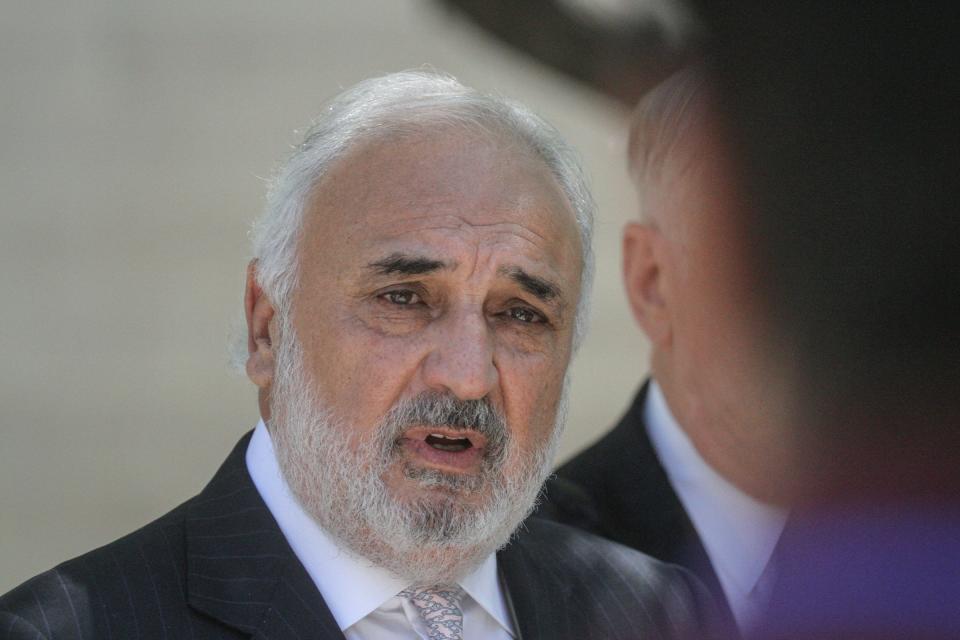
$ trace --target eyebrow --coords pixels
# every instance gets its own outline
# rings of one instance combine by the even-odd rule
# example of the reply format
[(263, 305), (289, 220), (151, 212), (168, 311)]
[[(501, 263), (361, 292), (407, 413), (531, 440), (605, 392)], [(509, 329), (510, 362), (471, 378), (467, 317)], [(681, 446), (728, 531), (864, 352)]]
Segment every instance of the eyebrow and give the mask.
[[(422, 256), (406, 254), (397, 252), (377, 261), (369, 263), (366, 267), (379, 275), (416, 275), (428, 273), (455, 267), (457, 265)], [(546, 279), (530, 274), (520, 267), (512, 266), (506, 266), (499, 269), (499, 273), (509, 278), (520, 286), (528, 293), (545, 302), (550, 302), (562, 299), (560, 287)]]
[(540, 277), (529, 274), (521, 268), (517, 267), (504, 267), (499, 271), (508, 277), (518, 284), (526, 291), (532, 295), (545, 302), (554, 300), (561, 297), (561, 292), (559, 287), (551, 282)]
[(368, 264), (368, 268), (381, 275), (399, 274), (404, 275), (415, 275), (429, 273), (448, 268), (448, 264), (442, 261), (419, 256), (399, 253), (394, 253), (380, 260)]

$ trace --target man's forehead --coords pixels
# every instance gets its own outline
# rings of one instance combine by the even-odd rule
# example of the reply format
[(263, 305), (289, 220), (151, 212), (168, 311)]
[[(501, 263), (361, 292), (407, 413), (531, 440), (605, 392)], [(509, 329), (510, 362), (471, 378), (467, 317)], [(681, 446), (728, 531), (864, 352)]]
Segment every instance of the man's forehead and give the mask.
[(367, 247), (394, 246), (402, 247), (419, 245), (434, 246), (461, 242), (481, 248), (507, 244), (514, 249), (539, 260), (540, 254), (552, 254), (556, 248), (570, 242), (576, 235), (575, 226), (563, 219), (564, 213), (551, 210), (536, 202), (520, 202), (508, 203), (507, 208), (479, 206), (474, 207), (462, 202), (411, 202), (383, 210), (363, 212), (345, 225), (346, 232), (358, 237)]
[(353, 204), (359, 209), (366, 205), (398, 209), (406, 202), (423, 204), (450, 205), (451, 214), (455, 212), (457, 204), (467, 201), (489, 201), (496, 197), (499, 203), (522, 202), (536, 199), (557, 212), (571, 211), (570, 204), (546, 162), (525, 145), (501, 133), (491, 132), (486, 135), (445, 127), (434, 130), (425, 128), (398, 138), (376, 138), (356, 143), (344, 156), (334, 163), (316, 186), (313, 196), (317, 203)]
[(571, 205), (545, 162), (496, 141), (478, 140), (473, 136), (447, 138), (428, 135), (421, 139), (404, 139), (393, 144), (368, 144), (337, 163), (317, 186), (305, 224), (305, 243), (312, 245), (332, 243), (358, 251), (394, 246), (399, 250), (415, 249), (417, 244), (441, 243), (445, 236), (483, 245), (506, 243), (532, 260), (552, 260), (580, 254), (579, 235)]

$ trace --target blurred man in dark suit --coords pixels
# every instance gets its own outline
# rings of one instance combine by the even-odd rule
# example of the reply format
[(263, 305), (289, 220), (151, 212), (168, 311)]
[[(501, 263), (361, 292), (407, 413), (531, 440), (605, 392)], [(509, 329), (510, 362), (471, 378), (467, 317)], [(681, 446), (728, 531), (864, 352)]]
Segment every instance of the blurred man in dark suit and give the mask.
[(248, 331), (238, 358), (259, 390), (260, 423), (238, 445), (203, 493), (135, 533), (46, 572), (0, 598), (0, 638), (310, 638), (464, 640), (527, 638), (609, 639), (702, 637), (711, 611), (708, 596), (691, 575), (625, 548), (564, 526), (537, 520), (518, 531), (549, 471), (564, 417), (567, 366), (584, 333), (592, 265), (590, 242), (594, 207), (577, 162), (554, 129), (523, 107), (473, 91), (445, 75), (405, 72), (363, 82), (335, 98), (277, 176), (256, 232), (244, 299)]
[(645, 95), (634, 112), (629, 143), (629, 165), (641, 202), (640, 220), (627, 225), (622, 242), (625, 289), (634, 315), (652, 344), (651, 375), (615, 429), (560, 468), (557, 479), (550, 483), (544, 513), (696, 571), (728, 606), (739, 627), (746, 628), (754, 621), (769, 595), (770, 559), (786, 520), (787, 487), (774, 482), (789, 456), (790, 450), (778, 397), (769, 381), (759, 385), (744, 366), (762, 329), (756, 302), (747, 283), (755, 276), (727, 258), (741, 242), (729, 220), (737, 218), (723, 135), (713, 114), (711, 88), (701, 69), (689, 68), (671, 76)]

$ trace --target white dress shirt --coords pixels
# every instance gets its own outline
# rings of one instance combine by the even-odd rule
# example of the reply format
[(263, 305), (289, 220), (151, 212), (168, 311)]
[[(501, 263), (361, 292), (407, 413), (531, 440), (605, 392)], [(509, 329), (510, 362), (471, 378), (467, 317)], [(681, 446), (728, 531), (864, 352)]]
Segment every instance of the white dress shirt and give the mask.
[[(347, 640), (414, 640), (427, 638), (425, 625), (411, 603), (395, 595), (410, 585), (398, 576), (342, 549), (302, 508), (293, 496), (281, 473), (268, 430), (261, 419), (254, 432), (246, 453), (246, 463), (253, 482), (294, 552), (316, 585)], [(514, 637), (513, 626), (498, 575), (496, 555), (491, 554), (481, 566), (459, 583), (465, 593), (462, 603), (464, 640), (509, 640)]]
[(772, 553), (783, 530), (787, 514), (786, 510), (758, 501), (735, 487), (705, 462), (672, 414), (658, 385), (651, 381), (644, 409), (644, 418), (650, 439), (670, 481), (702, 542), (741, 630), (748, 630), (766, 603), (775, 567), (769, 566)]

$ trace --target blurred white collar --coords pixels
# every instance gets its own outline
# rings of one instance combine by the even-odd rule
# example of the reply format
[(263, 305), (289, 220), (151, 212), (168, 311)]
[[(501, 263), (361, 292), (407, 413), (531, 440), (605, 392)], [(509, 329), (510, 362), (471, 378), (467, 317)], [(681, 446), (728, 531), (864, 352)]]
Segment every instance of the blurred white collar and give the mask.
[(651, 380), (644, 408), (644, 418), (650, 439), (672, 485), (698, 533), (733, 610), (739, 621), (744, 614), (743, 608), (764, 572), (783, 529), (787, 515), (787, 510), (756, 500), (736, 487), (706, 463), (672, 414), (657, 383)]

